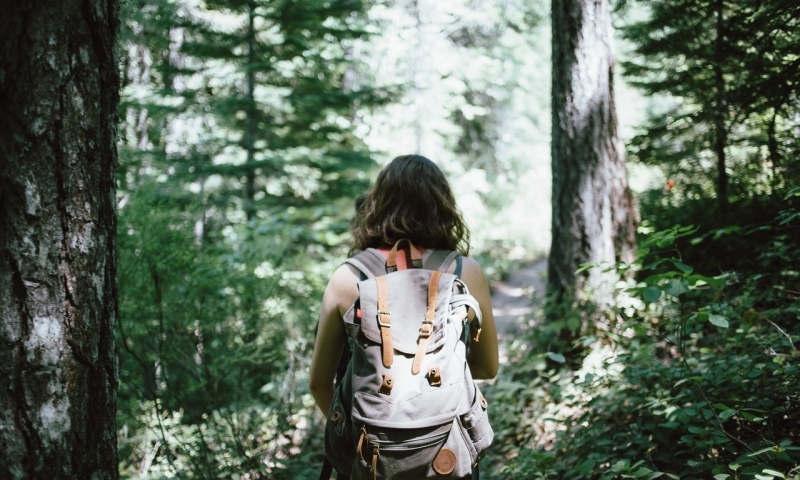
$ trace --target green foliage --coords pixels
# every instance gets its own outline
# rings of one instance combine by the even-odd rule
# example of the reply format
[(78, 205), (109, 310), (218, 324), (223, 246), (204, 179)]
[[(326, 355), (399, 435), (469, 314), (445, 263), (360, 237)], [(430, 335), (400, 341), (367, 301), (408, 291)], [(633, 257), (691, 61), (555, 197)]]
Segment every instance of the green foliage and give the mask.
[[(800, 434), (797, 404), (800, 399), (800, 354), (796, 347), (800, 338), (799, 239), (797, 222), (781, 228), (780, 213), (774, 221), (702, 231), (697, 227), (674, 227), (657, 230), (645, 221), (640, 230), (642, 237), (636, 262), (616, 266), (622, 277), (635, 271), (635, 277), (619, 282), (612, 314), (575, 342), (586, 354), (577, 368), (564, 367), (554, 353), (531, 353), (542, 332), (538, 328), (511, 344), (511, 366), (486, 394), (490, 401), (499, 445), (490, 459), (493, 478), (569, 478), (573, 479), (654, 478), (776, 479), (800, 477)], [(739, 256), (753, 259), (744, 263), (727, 255), (728, 249), (719, 244), (738, 237)], [(723, 274), (704, 274), (708, 265), (722, 266)]]
[(798, 89), (796, 80), (797, 53), (800, 42), (797, 27), (798, 9), (797, 2), (748, 0), (744, 1), (712, 0), (643, 0), (632, 2), (646, 8), (646, 18), (624, 24), (622, 33), (634, 46), (634, 56), (622, 62), (628, 80), (649, 95), (657, 95), (649, 111), (650, 120), (632, 141), (630, 152), (635, 160), (661, 167), (674, 182), (682, 197), (693, 199), (709, 197), (714, 190), (734, 201), (751, 198), (773, 190), (780, 192), (797, 182), (799, 172), (795, 161), (798, 149), (796, 138)]
[(364, 146), (353, 134), (353, 110), (385, 101), (375, 90), (345, 81), (347, 71), (359, 66), (346, 58), (348, 43), (363, 36), (365, 3), (349, 1), (318, 2), (224, 1), (206, 2), (126, 2), (123, 21), (124, 81), (120, 111), (119, 226), (120, 316), (118, 326), (120, 355), (119, 424), (120, 471), (125, 478), (307, 478), (318, 468), (321, 436), (306, 378), (320, 298), (329, 274), (339, 262), (355, 196), (363, 192), (374, 164)]
[(292, 442), (309, 440), (299, 433), (314, 426), (308, 423), (315, 407), (305, 387), (305, 369), (315, 327), (316, 307), (335, 256), (327, 242), (338, 244), (342, 226), (331, 228), (330, 220), (351, 211), (351, 206), (320, 208), (317, 217), (305, 218), (297, 212), (248, 226), (229, 226), (210, 232), (200, 248), (194, 235), (198, 204), (183, 210), (157, 194), (155, 186), (141, 185), (120, 212), (120, 387), (119, 394), (120, 454), (123, 474), (132, 477), (181, 475), (188, 478), (207, 477), (208, 470), (222, 474), (271, 472), (274, 477), (289, 464), (277, 459), (303, 447)]

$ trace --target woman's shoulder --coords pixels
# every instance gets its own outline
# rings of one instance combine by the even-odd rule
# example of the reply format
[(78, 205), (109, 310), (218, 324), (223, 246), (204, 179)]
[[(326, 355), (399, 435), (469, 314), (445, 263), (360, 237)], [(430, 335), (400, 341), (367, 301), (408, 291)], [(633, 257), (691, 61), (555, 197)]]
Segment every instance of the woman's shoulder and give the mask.
[(482, 268), (480, 264), (474, 259), (470, 257), (464, 256), (462, 254), (462, 264), (464, 269), (468, 268), (474, 270), (478, 270), (482, 271)]
[(357, 269), (351, 265), (345, 263), (339, 266), (333, 273), (326, 287), (324, 297), (323, 303), (330, 302), (331, 305), (335, 305), (341, 316), (345, 312), (358, 296), (358, 289), (357, 284), (360, 278)]
[[(468, 272), (478, 272), (482, 273), (483, 272), (482, 268), (478, 262), (472, 258), (461, 254), (462, 275)], [(448, 273), (452, 273), (456, 270), (457, 262), (453, 261), (448, 269)]]
[(470, 257), (462, 256), (462, 268), (461, 277), (470, 288), (488, 288), (488, 282), (481, 266), (477, 261)]
[(334, 271), (330, 279), (330, 284), (336, 283), (337, 284), (346, 284), (356, 282), (358, 281), (360, 277), (357, 268), (348, 263), (344, 263), (337, 267)]

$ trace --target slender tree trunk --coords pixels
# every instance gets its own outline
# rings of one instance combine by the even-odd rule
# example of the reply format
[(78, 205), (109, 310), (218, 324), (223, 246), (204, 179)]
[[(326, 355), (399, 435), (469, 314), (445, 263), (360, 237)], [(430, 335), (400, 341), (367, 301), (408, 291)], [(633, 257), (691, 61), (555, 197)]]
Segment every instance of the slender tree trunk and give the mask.
[(727, 113), (726, 94), (726, 84), (721, 65), (725, 54), (724, 24), (724, 0), (717, 0), (715, 12), (716, 20), (716, 39), (715, 43), (716, 57), (714, 64), (715, 85), (714, 126), (715, 153), (717, 157), (717, 187), (716, 191), (719, 207), (722, 212), (726, 212), (728, 205), (728, 177), (726, 169), (726, 147), (728, 134), (726, 122)]
[(779, 108), (773, 108), (772, 114), (767, 126), (767, 145), (772, 172), (770, 195), (775, 201), (781, 197), (777, 194), (780, 190), (781, 176), (780, 172), (781, 168), (781, 155), (777, 135), (777, 117), (779, 112)]
[(774, 109), (767, 126), (767, 131), (768, 141), (767, 143), (770, 161), (773, 167), (773, 174), (777, 179), (777, 170), (781, 165), (781, 155), (777, 138), (776, 126), (778, 113), (778, 109)]
[(619, 139), (613, 89), (612, 27), (608, 0), (552, 0), (553, 33), (552, 42), (553, 75), (552, 80), (552, 149), (553, 193), (552, 242), (548, 265), (548, 289), (552, 305), (570, 305), (579, 293), (592, 291), (596, 302), (603, 304), (610, 300), (609, 276), (596, 267), (576, 276), (575, 271), (585, 262), (604, 262), (612, 265), (621, 255), (633, 249), (635, 238), (635, 215), (627, 180), (623, 147)]
[(119, 81), (114, 47), (118, 23), (118, 4), (113, 1), (85, 0), (3, 2), (0, 18), (0, 192), (0, 416), (0, 479), (118, 479), (116, 451), (116, 389), (118, 380), (114, 336), (117, 311), (115, 191), (117, 110)]
[(248, 25), (248, 58), (246, 70), (247, 86), (247, 98), (246, 123), (244, 139), (245, 147), (247, 154), (247, 163), (250, 165), (246, 173), (245, 198), (245, 210), (248, 220), (254, 219), (256, 213), (255, 204), (255, 171), (251, 164), (255, 162), (255, 101), (254, 97), (255, 79), (254, 65), (255, 63), (255, 28), (254, 24), (255, 14), (255, 7), (252, 1), (248, 3), (249, 24)]

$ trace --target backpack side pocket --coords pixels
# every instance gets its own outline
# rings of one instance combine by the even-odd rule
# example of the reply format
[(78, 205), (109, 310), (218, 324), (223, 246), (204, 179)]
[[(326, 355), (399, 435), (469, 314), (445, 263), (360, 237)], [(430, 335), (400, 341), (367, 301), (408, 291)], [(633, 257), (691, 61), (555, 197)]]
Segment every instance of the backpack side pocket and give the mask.
[(346, 475), (350, 475), (355, 456), (355, 448), (351, 422), (345, 410), (341, 401), (340, 388), (337, 388), (334, 395), (334, 399), (329, 413), (326, 422), (324, 430), (324, 443), (325, 455), (337, 471)]
[(493, 441), (494, 434), (490, 424), (487, 411), (488, 405), (485, 399), (480, 393), (476, 386), (473, 404), (467, 413), (458, 416), (459, 426), (465, 441), (472, 457), (473, 464), (477, 463)]

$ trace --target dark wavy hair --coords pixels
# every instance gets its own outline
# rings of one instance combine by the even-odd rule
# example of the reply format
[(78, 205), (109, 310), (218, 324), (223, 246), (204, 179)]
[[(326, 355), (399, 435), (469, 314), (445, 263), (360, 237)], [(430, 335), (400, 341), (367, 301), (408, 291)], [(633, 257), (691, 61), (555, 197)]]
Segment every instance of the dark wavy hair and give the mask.
[(407, 238), (417, 247), (456, 250), (466, 256), (469, 252), (469, 231), (457, 206), (451, 189), (443, 173), (431, 160), (419, 155), (403, 155), (395, 158), (381, 171), (374, 186), (370, 190), (361, 204), (351, 225), (352, 243), (351, 253), (368, 248), (390, 247), (398, 240)]

